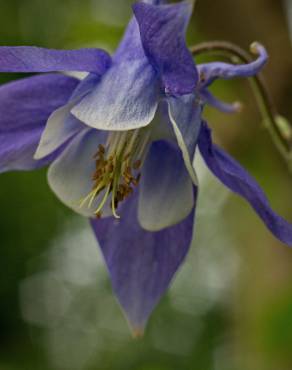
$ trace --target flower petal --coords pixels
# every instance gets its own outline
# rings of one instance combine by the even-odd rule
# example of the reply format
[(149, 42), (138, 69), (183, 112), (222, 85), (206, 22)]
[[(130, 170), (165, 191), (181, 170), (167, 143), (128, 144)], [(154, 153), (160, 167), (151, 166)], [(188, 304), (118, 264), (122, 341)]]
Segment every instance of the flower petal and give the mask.
[(254, 53), (258, 55), (258, 58), (254, 61), (250, 63), (241, 65), (235, 65), (222, 62), (214, 62), (202, 64), (198, 65), (197, 67), (202, 80), (201, 87), (209, 86), (214, 80), (218, 78), (227, 79), (231, 79), (237, 77), (250, 77), (255, 75), (260, 72), (263, 67), (266, 63), (268, 59), (267, 53), (265, 49), (262, 45), (258, 43), (254, 43), (251, 48)]
[(175, 143), (173, 144), (177, 144), (177, 140), (171, 123), (169, 117), (168, 109), (168, 105), (167, 101), (165, 99), (161, 100), (159, 104), (154, 118), (152, 122), (151, 123), (151, 133), (150, 140), (151, 142), (161, 140), (165, 140)]
[(142, 229), (137, 219), (137, 211), (138, 195), (136, 192), (120, 209), (121, 219), (117, 221), (106, 219), (92, 221), (92, 225), (103, 254), (111, 277), (113, 288), (133, 330), (134, 335), (141, 335), (148, 319), (153, 309), (167, 289), (174, 275), (182, 263), (189, 249), (193, 233), (194, 211), (187, 218), (175, 226), (156, 232), (150, 232)]
[[(139, 27), (134, 17), (130, 22), (123, 38), (113, 58), (113, 64), (94, 91), (86, 97), (72, 109), (72, 113), (80, 120), (91, 127), (104, 130), (113, 130), (120, 131), (133, 129), (146, 126), (153, 120), (157, 107), (161, 92), (159, 78), (156, 72), (145, 55), (140, 36)], [(157, 0), (150, 0), (147, 2), (156, 4), (161, 2)]]
[(197, 176), (193, 167), (193, 163), (197, 141), (200, 129), (201, 121), (202, 106), (200, 104), (196, 99), (195, 95), (191, 94), (180, 97), (169, 97), (167, 100), (168, 104), (169, 116), (172, 125), (180, 148), (182, 152), (186, 167), (195, 185), (198, 184)]
[[(113, 57), (113, 63), (120, 63), (126, 61), (131, 61), (134, 59), (142, 59), (146, 60), (145, 54), (141, 39), (140, 33), (139, 26), (135, 17), (133, 17), (129, 23), (123, 38), (119, 45), (119, 46), (115, 53)], [(164, 3), (166, 1), (160, 0), (144, 0), (144, 3), (152, 4), (157, 5)]]
[(154, 117), (157, 108), (160, 91), (156, 74), (152, 67), (145, 58), (131, 60), (115, 64), (110, 68), (94, 91), (81, 100), (81, 102), (74, 107), (71, 112), (80, 120), (91, 127), (104, 130), (114, 130), (119, 131), (133, 129), (146, 126), (151, 122)]
[(34, 161), (33, 156), (36, 149), (47, 120), (50, 114), (59, 107), (65, 104), (76, 87), (79, 81), (74, 78), (66, 76), (54, 74), (47, 74), (49, 75), (36, 76), (20, 80), (4, 85), (0, 87), (0, 172), (4, 172), (10, 170), (27, 170), (37, 168), (50, 162), (52, 158), (45, 158), (41, 161)]
[(79, 132), (86, 127), (85, 125), (73, 116), (70, 112), (72, 107), (74, 106), (75, 102), (71, 102), (63, 106), (52, 113), (48, 120), (45, 128), (43, 132), (36, 151), (34, 155), (34, 159), (40, 159), (45, 157), (50, 154), (57, 149), (75, 135)]
[(143, 168), (140, 187), (140, 193), (138, 207), (138, 218), (140, 223), (143, 228), (149, 231), (158, 231), (178, 223), (187, 217), (193, 209), (194, 205), (193, 186), (182, 157), (181, 151), (171, 143), (162, 140), (154, 142), (151, 146)]
[(246, 199), (250, 204), (272, 233), (280, 240), (284, 243), (292, 246), (292, 225), (278, 215), (272, 210), (266, 197), (259, 185), (256, 182), (237, 162), (221, 149), (212, 143), (211, 132), (205, 122), (202, 126), (198, 144), (202, 155), (208, 167), (219, 180), (232, 191)]
[(49, 118), (40, 140), (40, 142), (34, 157), (38, 159), (45, 157), (54, 151), (83, 129), (87, 127), (80, 121), (71, 114), (71, 110), (75, 104), (79, 101), (95, 87), (100, 82), (100, 77), (96, 75), (92, 74), (81, 81), (73, 93), (69, 102), (65, 105), (53, 112)]
[(111, 60), (110, 56), (104, 51), (100, 49), (59, 50), (49, 49), (34, 47), (19, 46), (13, 47), (0, 47), (0, 72), (43, 72), (66, 71), (79, 71), (90, 72), (102, 75), (108, 68), (110, 66)]
[(79, 133), (70, 143), (62, 153), (51, 165), (48, 172), (48, 181), (51, 188), (58, 198), (67, 206), (83, 216), (90, 217), (94, 217), (94, 212), (97, 208), (100, 198), (96, 199), (89, 208), (87, 203), (80, 207), (80, 201), (88, 195), (92, 190), (93, 183), (92, 176), (95, 171), (95, 161), (94, 156), (98, 149), (99, 144), (103, 144), (106, 140), (106, 132), (88, 129)]
[(177, 4), (169, 5), (155, 5), (147, 4), (142, 2), (134, 4), (133, 9), (140, 28), (141, 38), (145, 52), (151, 63), (160, 75), (166, 92), (173, 95), (180, 95), (192, 93), (198, 80), (198, 74), (192, 56), (185, 43), (185, 36), (186, 30), (192, 11), (192, 2), (185, 1)]
[(126, 61), (130, 62), (130, 61), (139, 59), (146, 61), (147, 59), (142, 45), (139, 28), (137, 21), (134, 16), (130, 21), (128, 25), (125, 33), (123, 38), (120, 43), (118, 48), (113, 56), (113, 63), (122, 63)]

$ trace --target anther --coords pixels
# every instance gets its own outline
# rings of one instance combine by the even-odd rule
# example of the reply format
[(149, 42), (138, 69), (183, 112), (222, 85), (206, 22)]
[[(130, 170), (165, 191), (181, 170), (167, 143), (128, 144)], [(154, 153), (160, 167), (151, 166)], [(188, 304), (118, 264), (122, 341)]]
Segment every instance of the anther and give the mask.
[(205, 83), (206, 79), (205, 73), (201, 72), (200, 77), (200, 81), (201, 83)]
[(141, 168), (141, 164), (142, 164), (141, 160), (136, 160), (138, 161), (135, 161), (133, 165), (133, 169), (137, 170)]
[(140, 172), (135, 179), (134, 177), (132, 180), (132, 183), (134, 186), (138, 186), (140, 181), (141, 176)]
[(98, 149), (99, 153), (104, 154), (105, 154), (105, 149), (103, 145), (99, 144)]

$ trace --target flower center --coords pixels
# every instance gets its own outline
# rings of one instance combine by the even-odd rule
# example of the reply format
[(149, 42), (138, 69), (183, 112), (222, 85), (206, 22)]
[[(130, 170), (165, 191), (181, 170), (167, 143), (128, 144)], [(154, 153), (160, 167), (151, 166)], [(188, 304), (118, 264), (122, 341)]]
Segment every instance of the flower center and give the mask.
[(80, 202), (80, 207), (86, 205), (90, 208), (97, 197), (103, 194), (98, 206), (94, 212), (97, 218), (101, 218), (103, 209), (110, 199), (111, 212), (115, 218), (121, 218), (117, 213), (117, 209), (120, 203), (133, 193), (134, 188), (139, 184), (141, 173), (141, 169), (146, 157), (151, 132), (149, 128), (144, 128), (123, 132), (111, 132), (108, 136), (106, 144), (98, 146), (98, 150), (94, 156), (95, 164), (95, 170), (92, 177), (93, 185), (92, 191)]

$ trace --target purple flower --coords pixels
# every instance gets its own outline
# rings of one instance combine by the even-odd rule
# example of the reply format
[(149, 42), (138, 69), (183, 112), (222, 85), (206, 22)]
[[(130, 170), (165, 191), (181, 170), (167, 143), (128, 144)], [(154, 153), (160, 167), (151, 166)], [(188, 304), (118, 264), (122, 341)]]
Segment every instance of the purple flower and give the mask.
[(192, 3), (187, 1), (171, 5), (162, 4), (162, 0), (138, 2), (133, 6), (134, 16), (118, 49), (112, 59), (106, 52), (96, 49), (61, 51), (29, 47), (0, 47), (0, 72), (28, 72), (85, 71), (90, 73), (83, 81), (57, 73), (48, 73), (3, 85), (0, 90), (0, 171), (29, 170), (49, 165), (48, 180), (51, 187), (60, 200), (75, 211), (89, 218), (102, 250), (112, 281), (113, 288), (135, 333), (142, 331), (149, 316), (187, 254), (192, 238), (198, 184), (193, 162), (195, 151), (198, 147), (208, 167), (227, 187), (247, 200), (275, 236), (287, 245), (292, 245), (292, 226), (272, 211), (264, 194), (253, 178), (233, 159), (212, 143), (210, 130), (201, 117), (204, 104), (210, 104), (225, 112), (237, 111), (238, 106), (221, 102), (209, 92), (208, 87), (217, 78), (249, 77), (258, 73), (267, 60), (266, 50), (260, 45), (254, 43), (253, 48), (259, 58), (247, 65), (232, 65), (224, 63), (210, 63), (196, 66), (185, 42), (185, 33), (192, 10)]

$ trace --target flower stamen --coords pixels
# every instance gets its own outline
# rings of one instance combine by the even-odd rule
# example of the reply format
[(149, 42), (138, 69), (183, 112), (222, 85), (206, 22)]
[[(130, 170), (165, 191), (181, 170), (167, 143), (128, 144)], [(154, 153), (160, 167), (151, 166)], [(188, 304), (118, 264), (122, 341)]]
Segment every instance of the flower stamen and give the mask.
[(80, 207), (84, 207), (86, 204), (89, 209), (93, 206), (95, 200), (103, 193), (102, 197), (99, 204), (94, 212), (97, 218), (101, 218), (103, 209), (106, 205), (108, 199), (111, 193), (110, 207), (112, 215), (119, 220), (120, 217), (117, 212), (118, 205), (133, 193), (134, 188), (138, 186), (141, 176), (141, 169), (146, 157), (151, 131), (149, 128), (145, 128), (124, 132), (113, 132), (109, 134), (105, 146), (100, 144), (93, 158), (95, 161), (95, 170), (92, 176), (93, 186), (92, 190), (80, 203)]

